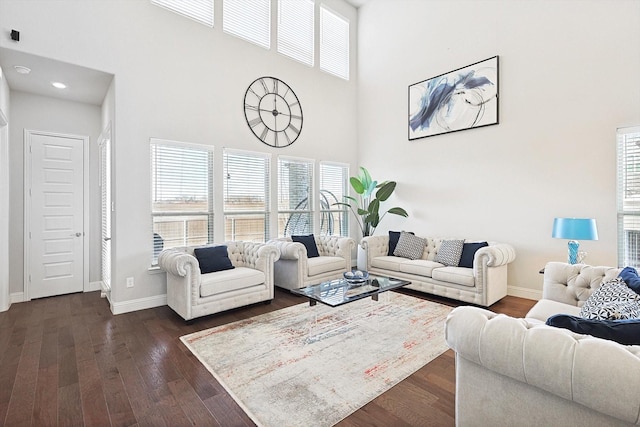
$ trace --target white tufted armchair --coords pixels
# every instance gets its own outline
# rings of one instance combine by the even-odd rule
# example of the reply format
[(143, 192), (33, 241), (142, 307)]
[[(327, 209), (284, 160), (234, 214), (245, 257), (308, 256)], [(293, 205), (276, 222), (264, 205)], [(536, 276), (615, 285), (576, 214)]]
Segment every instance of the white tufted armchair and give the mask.
[(267, 244), (278, 248), (280, 252), (280, 259), (274, 264), (274, 280), (276, 286), (288, 289), (297, 289), (342, 277), (344, 272), (351, 270), (352, 266), (352, 252), (355, 247), (355, 240), (349, 237), (329, 236), (318, 235), (314, 237), (320, 256), (309, 258), (305, 247), (302, 243), (294, 242), (289, 237), (270, 240)]
[(158, 259), (159, 267), (167, 273), (167, 304), (182, 317), (187, 320), (263, 301), (270, 302), (274, 297), (274, 264), (279, 257), (279, 252), (276, 247), (260, 243), (238, 241), (225, 243), (230, 261), (235, 268), (228, 270), (202, 274), (198, 261), (194, 254), (194, 246), (167, 249), (161, 252)]

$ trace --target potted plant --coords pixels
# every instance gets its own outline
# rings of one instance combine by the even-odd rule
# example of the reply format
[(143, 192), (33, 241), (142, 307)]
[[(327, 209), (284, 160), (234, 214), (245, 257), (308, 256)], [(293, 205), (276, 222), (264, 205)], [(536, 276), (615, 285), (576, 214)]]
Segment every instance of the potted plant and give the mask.
[(379, 183), (372, 179), (367, 169), (360, 166), (360, 173), (358, 177), (350, 177), (350, 184), (359, 197), (343, 196), (352, 203), (338, 202), (333, 205), (338, 205), (347, 206), (354, 214), (358, 222), (363, 237), (373, 235), (377, 226), (387, 213), (398, 215), (404, 217), (408, 217), (406, 210), (400, 207), (394, 207), (387, 210), (380, 216), (380, 211), (381, 203), (387, 200), (395, 190), (396, 185), (396, 181), (386, 181)]

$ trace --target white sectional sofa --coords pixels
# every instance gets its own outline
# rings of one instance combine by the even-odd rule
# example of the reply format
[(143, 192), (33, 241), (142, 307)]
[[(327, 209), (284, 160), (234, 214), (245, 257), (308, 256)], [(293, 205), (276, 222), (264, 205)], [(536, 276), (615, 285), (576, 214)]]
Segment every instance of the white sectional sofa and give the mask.
[(621, 270), (616, 268), (554, 262), (545, 265), (543, 296), (524, 318), (514, 318), (476, 307), (464, 306), (453, 310), (446, 321), (445, 332), (447, 343), (456, 352), (456, 425), (461, 426), (623, 426), (640, 425), (640, 345), (622, 345), (612, 340), (574, 333), (567, 329), (553, 327), (544, 324), (550, 316), (561, 313), (577, 316), (586, 300), (603, 283), (615, 278)]
[(261, 243), (235, 241), (216, 246), (226, 250), (228, 269), (202, 273), (200, 264), (194, 253), (195, 249), (205, 249), (214, 247), (182, 247), (167, 249), (160, 253), (158, 261), (159, 267), (167, 274), (167, 304), (184, 319), (187, 320), (259, 302), (270, 302), (274, 297), (274, 264), (279, 257), (278, 248)]
[(478, 249), (473, 257), (472, 267), (448, 266), (436, 261), (438, 252), (445, 238), (426, 237), (422, 255), (417, 259), (410, 259), (399, 256), (389, 255), (389, 235), (363, 237), (361, 245), (365, 252), (366, 260), (366, 269), (369, 273), (399, 278), (411, 281), (407, 288), (484, 306), (489, 306), (507, 295), (507, 265), (516, 258), (515, 249), (509, 244), (493, 242), (487, 242), (488, 246)]

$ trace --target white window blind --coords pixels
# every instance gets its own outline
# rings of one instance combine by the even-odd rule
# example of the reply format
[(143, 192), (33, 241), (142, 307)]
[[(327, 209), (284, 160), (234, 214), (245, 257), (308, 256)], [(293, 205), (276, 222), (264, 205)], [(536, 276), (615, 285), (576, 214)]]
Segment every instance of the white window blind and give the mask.
[(297, 60), (312, 67), (314, 63), (314, 4), (313, 0), (278, 0), (278, 25), (277, 38), (278, 44), (277, 48), (278, 52)]
[(214, 22), (214, 0), (151, 0), (152, 4), (159, 6), (208, 26), (213, 28)]
[(111, 142), (110, 138), (101, 139), (99, 147), (100, 151), (100, 176), (101, 200), (101, 273), (103, 285), (103, 291), (109, 292), (111, 288), (111, 193)]
[(344, 196), (349, 195), (348, 183), (349, 179), (349, 170), (347, 165), (325, 162), (321, 162), (319, 171), (320, 181), (319, 199), (320, 207), (320, 233), (324, 235), (332, 235), (349, 236), (349, 211), (347, 207), (333, 205), (338, 202), (345, 202)]
[(236, 240), (264, 242), (270, 238), (270, 156), (266, 154), (225, 149), (223, 154), (224, 206), (225, 240), (229, 241)]
[(213, 147), (157, 139), (151, 138), (151, 187), (153, 238), (153, 264), (157, 264), (157, 257), (161, 250), (173, 247), (199, 245), (213, 242)]
[(618, 235), (618, 267), (629, 266), (640, 267), (640, 127), (621, 128), (617, 130), (617, 169)]
[(278, 161), (278, 236), (304, 235), (313, 233), (313, 184), (314, 162), (309, 160), (286, 158), (280, 157)]
[(267, 49), (270, 49), (270, 37), (271, 11), (270, 0), (223, 0), (223, 30), (225, 32), (252, 42)]
[(335, 75), (344, 79), (349, 80), (349, 21), (339, 16), (325, 7), (320, 5), (320, 69)]

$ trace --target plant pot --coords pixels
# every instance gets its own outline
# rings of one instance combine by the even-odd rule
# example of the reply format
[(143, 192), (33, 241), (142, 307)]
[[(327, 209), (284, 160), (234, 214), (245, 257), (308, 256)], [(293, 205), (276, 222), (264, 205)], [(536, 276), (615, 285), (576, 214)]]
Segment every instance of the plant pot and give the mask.
[(362, 248), (361, 244), (357, 244), (357, 269), (362, 271), (366, 271), (367, 269), (366, 251)]

